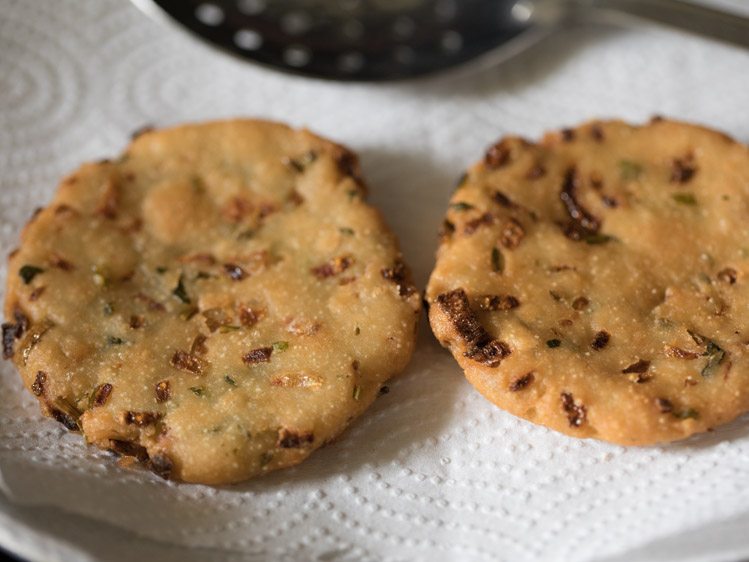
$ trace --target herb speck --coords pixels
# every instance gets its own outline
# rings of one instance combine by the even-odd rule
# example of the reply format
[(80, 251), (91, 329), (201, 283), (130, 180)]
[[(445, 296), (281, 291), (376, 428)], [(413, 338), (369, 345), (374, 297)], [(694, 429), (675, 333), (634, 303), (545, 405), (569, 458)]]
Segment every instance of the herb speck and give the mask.
[(618, 239), (610, 235), (599, 233), (595, 233), (584, 236), (584, 241), (590, 245), (595, 245), (604, 244)]
[(693, 206), (697, 205), (697, 201), (694, 195), (690, 193), (676, 193), (672, 195), (672, 199), (678, 203), (686, 205)]
[(634, 162), (627, 160), (621, 160), (619, 163), (619, 168), (621, 180), (630, 181), (638, 179), (643, 171), (642, 166)]
[(273, 351), (278, 352), (284, 351), (288, 349), (289, 345), (287, 341), (277, 341), (272, 344)]
[(692, 419), (699, 419), (699, 413), (696, 409), (692, 408), (688, 408), (677, 412), (673, 412), (674, 417), (681, 420)]

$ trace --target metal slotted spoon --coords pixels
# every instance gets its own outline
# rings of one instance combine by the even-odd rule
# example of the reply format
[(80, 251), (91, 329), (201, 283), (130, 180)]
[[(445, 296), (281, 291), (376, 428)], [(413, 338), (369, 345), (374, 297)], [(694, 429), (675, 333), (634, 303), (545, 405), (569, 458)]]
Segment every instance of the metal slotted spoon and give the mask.
[(679, 0), (132, 0), (146, 13), (162, 21), (173, 20), (213, 45), (247, 60), (301, 75), (338, 80), (389, 80), (418, 76), (457, 66), (479, 58), (496, 61), (509, 57), (570, 20), (630, 16), (680, 28), (749, 48), (749, 18), (700, 6)]

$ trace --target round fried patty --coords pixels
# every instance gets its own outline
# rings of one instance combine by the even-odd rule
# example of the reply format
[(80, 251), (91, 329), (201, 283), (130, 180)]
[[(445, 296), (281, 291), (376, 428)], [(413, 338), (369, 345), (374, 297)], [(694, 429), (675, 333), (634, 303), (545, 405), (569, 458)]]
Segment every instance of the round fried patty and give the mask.
[(749, 221), (749, 150), (722, 134), (685, 123), (657, 119), (639, 128), (618, 121), (594, 122), (546, 136), (539, 144), (508, 137), (489, 149), (483, 161), (471, 167), (450, 201), (436, 266), (427, 289), (432, 329), (441, 343), (450, 349), (472, 384), (491, 401), (514, 414), (573, 436), (596, 438), (622, 444), (644, 444), (679, 439), (729, 421), (749, 409)]
[(81, 430), (88, 442), (137, 459), (162, 476), (193, 482), (228, 483), (297, 463), (337, 435), (374, 400), (384, 382), (405, 367), (414, 347), (419, 300), (394, 239), (377, 212), (367, 204), (356, 157), (348, 150), (309, 133), (262, 121), (229, 121), (141, 133), (118, 160), (85, 165), (63, 181), (51, 205), (37, 213), (23, 232), (20, 248), (10, 256), (2, 351), (17, 364), (26, 386), (39, 398), (43, 411), (73, 430)]

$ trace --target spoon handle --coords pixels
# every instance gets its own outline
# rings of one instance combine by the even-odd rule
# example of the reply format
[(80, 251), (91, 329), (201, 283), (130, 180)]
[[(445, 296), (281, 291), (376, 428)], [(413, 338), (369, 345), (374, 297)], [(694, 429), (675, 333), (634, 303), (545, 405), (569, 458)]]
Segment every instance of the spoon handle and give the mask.
[(613, 15), (617, 14), (633, 16), (643, 19), (689, 31), (706, 37), (749, 48), (749, 18), (736, 14), (678, 0), (600, 0), (593, 5), (599, 9)]

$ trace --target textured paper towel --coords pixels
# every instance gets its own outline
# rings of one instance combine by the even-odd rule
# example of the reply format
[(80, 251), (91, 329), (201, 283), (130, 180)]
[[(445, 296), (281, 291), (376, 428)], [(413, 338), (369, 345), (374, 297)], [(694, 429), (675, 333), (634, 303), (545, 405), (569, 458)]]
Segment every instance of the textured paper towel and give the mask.
[[(161, 560), (610, 560), (733, 560), (749, 556), (749, 419), (745, 418), (713, 432), (672, 446), (631, 449), (563, 437), (503, 413), (476, 394), (424, 327), (413, 364), (339, 442), (322, 450), (299, 467), (235, 487), (216, 488), (168, 483), (146, 473), (119, 470), (106, 454), (85, 448), (79, 436), (65, 433), (58, 424), (41, 418), (35, 400), (23, 389), (10, 363), (0, 366), (0, 470), (9, 496), (0, 498), (0, 544), (35, 560), (146, 558)], [(239, 115), (263, 116), (305, 125), (360, 152), (374, 203), (383, 209), (422, 285), (430, 272), (440, 218), (456, 177), (494, 139), (509, 132), (530, 136), (594, 116), (617, 116), (640, 122), (657, 113), (714, 125), (744, 141), (749, 140), (749, 53), (654, 27), (625, 30), (595, 27), (565, 31), (502, 67), (472, 75), (385, 86), (332, 84), (283, 76), (223, 57), (172, 29), (153, 24), (123, 0), (0, 0), (0, 243), (3, 254), (13, 248), (24, 220), (51, 196), (59, 177), (86, 160), (116, 155), (139, 126)]]

